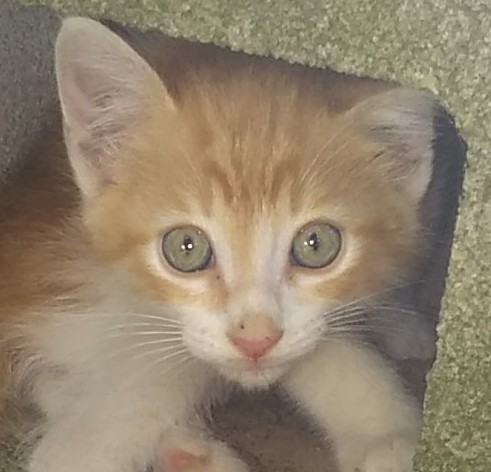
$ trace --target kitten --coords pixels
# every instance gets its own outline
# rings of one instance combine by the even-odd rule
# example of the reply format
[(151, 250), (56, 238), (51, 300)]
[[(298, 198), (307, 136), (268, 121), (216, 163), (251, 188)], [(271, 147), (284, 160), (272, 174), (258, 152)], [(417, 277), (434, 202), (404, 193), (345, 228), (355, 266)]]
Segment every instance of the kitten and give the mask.
[(418, 210), (432, 175), (433, 118), (441, 108), (430, 94), (392, 85), (168, 38), (158, 34), (127, 33), (129, 44), (108, 28), (90, 19), (72, 18), (64, 21), (56, 46), (56, 69), (65, 138), (56, 130), (34, 150), (28, 163), (3, 190), (0, 202), (0, 254), (1, 392), (21, 392), (44, 412), (44, 432), (30, 459), (29, 472), (142, 472), (148, 467), (164, 471), (240, 472), (249, 470), (233, 451), (207, 434), (197, 412), (226, 396), (232, 384), (252, 391), (278, 385), (309, 415), (334, 443), (340, 472), (410, 472), (422, 413), (387, 358), (361, 335), (375, 329), (385, 310), (378, 296), (403, 283), (422, 252), (422, 231)]

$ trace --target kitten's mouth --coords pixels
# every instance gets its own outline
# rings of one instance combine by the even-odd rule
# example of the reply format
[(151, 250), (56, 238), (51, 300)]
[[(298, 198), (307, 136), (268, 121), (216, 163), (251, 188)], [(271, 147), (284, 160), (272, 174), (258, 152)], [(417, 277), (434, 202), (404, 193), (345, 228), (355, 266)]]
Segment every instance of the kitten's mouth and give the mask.
[(283, 364), (269, 362), (265, 360), (245, 360), (226, 364), (221, 364), (218, 368), (219, 372), (226, 378), (238, 384), (247, 389), (264, 389), (269, 387), (278, 381), (281, 376), (286, 372), (287, 366)]

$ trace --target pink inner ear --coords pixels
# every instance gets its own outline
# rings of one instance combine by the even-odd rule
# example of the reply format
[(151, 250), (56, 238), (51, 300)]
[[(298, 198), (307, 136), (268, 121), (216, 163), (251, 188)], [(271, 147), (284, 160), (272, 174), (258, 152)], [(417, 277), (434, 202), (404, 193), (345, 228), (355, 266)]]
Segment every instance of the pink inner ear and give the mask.
[(92, 91), (92, 86), (88, 84), (90, 78), (86, 71), (81, 70), (76, 67), (65, 72), (62, 84), (62, 94), (66, 115), (69, 124), (77, 129), (88, 129), (93, 119), (94, 113), (94, 99)]
[[(104, 76), (104, 74), (88, 65), (84, 66), (74, 63), (65, 71), (62, 83), (62, 95), (66, 120), (70, 131), (69, 137), (78, 148), (85, 161), (96, 173), (101, 184), (111, 183), (115, 156), (114, 152), (121, 144), (125, 124), (130, 122), (132, 117), (130, 111), (124, 109), (124, 102), (118, 107), (115, 101), (119, 98), (123, 98), (125, 94), (130, 95), (134, 92), (130, 89), (119, 90), (116, 84), (111, 83), (111, 79)], [(124, 112), (130, 115), (126, 116)]]
[(164, 462), (164, 469), (158, 472), (181, 472), (193, 466), (204, 464), (206, 460), (204, 456), (198, 456), (191, 453), (182, 449), (172, 449), (166, 454)]

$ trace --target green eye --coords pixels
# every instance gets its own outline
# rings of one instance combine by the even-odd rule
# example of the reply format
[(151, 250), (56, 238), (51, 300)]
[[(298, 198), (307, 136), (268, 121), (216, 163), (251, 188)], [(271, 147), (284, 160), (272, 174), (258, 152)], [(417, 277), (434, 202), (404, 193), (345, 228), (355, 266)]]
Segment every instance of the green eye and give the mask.
[(328, 224), (314, 223), (306, 226), (299, 231), (295, 237), (292, 244), (291, 255), (294, 264), (313, 269), (322, 268), (333, 262), (341, 250), (341, 234), (336, 228)]
[(186, 226), (173, 229), (164, 236), (162, 242), (162, 251), (166, 259), (171, 266), (181, 272), (191, 272), (203, 270), (209, 267), (212, 260), (212, 253), (211, 246), (205, 234), (198, 228), (191, 226)]

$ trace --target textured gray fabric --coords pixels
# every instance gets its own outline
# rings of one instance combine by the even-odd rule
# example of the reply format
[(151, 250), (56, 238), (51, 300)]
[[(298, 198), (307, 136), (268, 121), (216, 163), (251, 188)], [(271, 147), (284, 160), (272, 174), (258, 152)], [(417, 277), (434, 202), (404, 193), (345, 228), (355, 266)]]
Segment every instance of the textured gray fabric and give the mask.
[(22, 7), (16, 2), (9, 0), (0, 0), (0, 176), (1, 183), (3, 175), (12, 164), (18, 165), (23, 150), (31, 143), (32, 137), (39, 133), (41, 121), (46, 119), (48, 110), (55, 102), (55, 93), (52, 62), (52, 44), (57, 32), (59, 20), (51, 10), (43, 7)]

